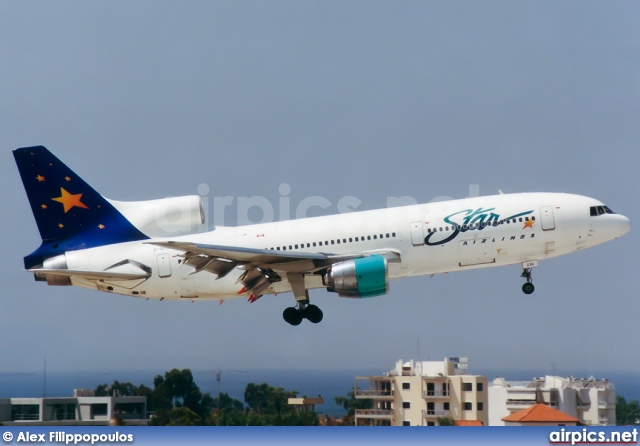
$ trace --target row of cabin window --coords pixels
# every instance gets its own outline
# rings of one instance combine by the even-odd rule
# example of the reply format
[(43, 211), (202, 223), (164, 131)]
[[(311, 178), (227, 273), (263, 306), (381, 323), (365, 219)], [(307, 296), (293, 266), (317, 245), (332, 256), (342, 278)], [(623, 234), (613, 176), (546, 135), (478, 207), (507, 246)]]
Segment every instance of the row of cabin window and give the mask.
[[(342, 238), (342, 243), (349, 243), (354, 242), (365, 241), (365, 236), (360, 237), (355, 237), (346, 238)], [(307, 248), (315, 247), (318, 246), (323, 246), (323, 241), (318, 241), (320, 242), (306, 243), (306, 249)], [(300, 249), (305, 249), (305, 244), (295, 245), (289, 245), (287, 250)], [(341, 243), (341, 239), (335, 239), (337, 240), (324, 241), (325, 246), (337, 244)], [(391, 233), (386, 233), (386, 238), (395, 238), (397, 233), (393, 232)], [(282, 247), (270, 248), (270, 250), (282, 250), (286, 251), (288, 247), (284, 246)], [(372, 236), (366, 236), (366, 240), (378, 239), (378, 235), (376, 234)], [(379, 237), (381, 239), (385, 238), (385, 234), (380, 234)]]
[[(507, 224), (520, 222), (529, 221), (531, 219), (529, 217), (521, 217), (517, 219), (516, 218), (505, 220), (489, 222), (485, 222), (477, 223), (469, 225), (448, 226), (437, 228), (430, 228), (426, 231), (429, 233), (436, 232), (440, 231), (440, 232), (458, 229), (474, 229), (483, 228), (487, 226), (498, 226), (496, 225), (507, 223)], [(535, 217), (531, 217), (532, 221), (535, 221)]]

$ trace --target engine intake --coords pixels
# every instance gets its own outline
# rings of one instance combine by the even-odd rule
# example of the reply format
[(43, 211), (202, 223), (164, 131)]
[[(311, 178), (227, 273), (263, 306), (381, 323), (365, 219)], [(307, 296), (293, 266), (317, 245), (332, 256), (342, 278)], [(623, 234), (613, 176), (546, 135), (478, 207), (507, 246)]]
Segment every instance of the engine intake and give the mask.
[(332, 265), (328, 271), (323, 277), (323, 283), (328, 287), (328, 291), (337, 292), (340, 297), (359, 298), (364, 298), (387, 294), (389, 289), (388, 284), (388, 265), (385, 257), (378, 255), (371, 255), (373, 256), (345, 261)]

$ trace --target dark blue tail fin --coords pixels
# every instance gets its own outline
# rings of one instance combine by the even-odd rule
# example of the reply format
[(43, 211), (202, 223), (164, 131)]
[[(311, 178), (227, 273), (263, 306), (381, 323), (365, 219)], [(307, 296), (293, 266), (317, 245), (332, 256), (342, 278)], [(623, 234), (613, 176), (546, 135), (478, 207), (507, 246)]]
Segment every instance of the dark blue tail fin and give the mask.
[(71, 250), (82, 249), (149, 238), (135, 227), (103, 197), (42, 145), (17, 149), (13, 153), (43, 242), (41, 247), (25, 259), (25, 266), (29, 269), (41, 264), (44, 259)]

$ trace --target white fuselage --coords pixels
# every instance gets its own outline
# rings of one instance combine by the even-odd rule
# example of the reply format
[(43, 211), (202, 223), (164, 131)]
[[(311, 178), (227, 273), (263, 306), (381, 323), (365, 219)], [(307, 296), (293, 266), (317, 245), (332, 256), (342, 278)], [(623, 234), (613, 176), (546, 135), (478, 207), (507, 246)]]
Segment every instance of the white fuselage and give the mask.
[[(480, 197), (295, 220), (237, 227), (221, 227), (209, 232), (151, 240), (156, 241), (174, 241), (302, 253), (351, 254), (382, 251), (398, 252), (401, 261), (388, 263), (390, 279), (544, 260), (596, 245), (621, 236), (629, 230), (631, 224), (625, 216), (614, 214), (590, 215), (590, 207), (603, 206), (598, 200), (578, 195), (551, 193), (523, 193)], [(243, 272), (239, 267), (219, 280), (206, 270), (193, 274), (194, 268), (183, 264), (184, 253), (142, 241), (111, 245), (66, 253), (67, 267), (72, 270), (101, 270), (123, 260), (129, 259), (151, 267), (152, 273), (148, 279), (117, 282), (71, 278), (74, 285), (115, 293), (152, 298), (181, 299), (224, 299), (244, 296), (238, 294), (243, 287), (237, 280)], [(285, 276), (282, 281), (272, 284), (264, 294), (292, 291)], [(324, 287), (321, 275), (307, 274), (304, 282), (308, 289)]]

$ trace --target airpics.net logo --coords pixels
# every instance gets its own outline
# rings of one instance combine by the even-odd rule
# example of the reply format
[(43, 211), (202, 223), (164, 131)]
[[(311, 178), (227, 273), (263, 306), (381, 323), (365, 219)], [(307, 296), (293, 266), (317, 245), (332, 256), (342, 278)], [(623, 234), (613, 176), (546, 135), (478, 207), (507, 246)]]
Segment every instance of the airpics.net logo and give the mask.
[(592, 430), (585, 428), (579, 431), (567, 430), (563, 428), (558, 431), (551, 432), (549, 436), (549, 444), (568, 444), (572, 445), (585, 444), (638, 444), (638, 436), (637, 427), (631, 430), (617, 431)]
[[(197, 196), (188, 196), (198, 198), (201, 204), (201, 211), (205, 221), (202, 225), (193, 223), (200, 220), (193, 218), (195, 207), (190, 200), (178, 201), (167, 207), (160, 208), (154, 216), (157, 226), (167, 232), (184, 233), (212, 230), (219, 226), (241, 226), (253, 224), (269, 223), (277, 221), (286, 222), (292, 220), (322, 215), (345, 214), (352, 214), (352, 219), (356, 219), (358, 214), (353, 214), (363, 208), (363, 201), (354, 196), (343, 196), (333, 202), (326, 197), (317, 195), (303, 197), (298, 201), (292, 199), (292, 187), (286, 183), (279, 184), (277, 198), (271, 199), (264, 196), (211, 196), (209, 184), (203, 183), (197, 187)], [(437, 196), (427, 200), (423, 198), (419, 200), (411, 196), (387, 196), (385, 205), (386, 209), (410, 205), (432, 203), (454, 199), (448, 196)], [(480, 197), (480, 186), (476, 184), (469, 184), (467, 198)], [(372, 222), (366, 221), (354, 221), (362, 227), (366, 227)], [(351, 228), (343, 230), (348, 233)], [(368, 228), (374, 230), (378, 228)]]
[(107, 443), (111, 444), (116, 443), (130, 443), (134, 441), (134, 434), (124, 434), (119, 432), (104, 434), (72, 434), (61, 431), (56, 431), (47, 433), (32, 433), (28, 431), (20, 432), (15, 436), (13, 432), (7, 431), (3, 433), (3, 439), (5, 443), (11, 443), (15, 439), (16, 443), (51, 443), (68, 445), (89, 444), (93, 445), (96, 444)]

